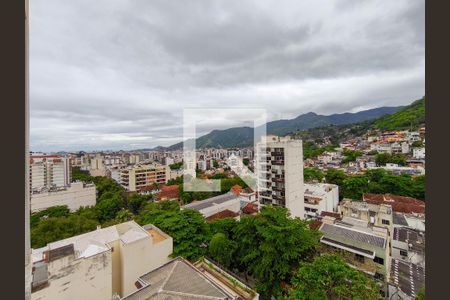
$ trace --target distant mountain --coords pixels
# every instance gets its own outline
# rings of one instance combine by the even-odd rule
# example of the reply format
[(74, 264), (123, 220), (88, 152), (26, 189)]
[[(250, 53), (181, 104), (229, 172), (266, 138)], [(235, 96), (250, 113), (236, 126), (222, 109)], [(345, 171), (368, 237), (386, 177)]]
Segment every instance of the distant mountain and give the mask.
[[(383, 107), (352, 113), (346, 113), (327, 115), (319, 115), (313, 112), (303, 114), (293, 119), (288, 119), (272, 121), (267, 123), (267, 133), (283, 136), (288, 134), (307, 129), (328, 125), (340, 125), (356, 123), (380, 117), (380, 116), (393, 114), (403, 108), (402, 105), (397, 107)], [(247, 147), (253, 145), (253, 128), (249, 127), (236, 127), (223, 130), (214, 130), (207, 134), (196, 139), (196, 148), (221, 147), (225, 148), (240, 147)], [(183, 143), (181, 142), (165, 148), (160, 146), (154, 149), (164, 150), (175, 150), (182, 149)]]
[(381, 117), (375, 121), (373, 127), (384, 130), (393, 130), (416, 129), (421, 126), (425, 125), (425, 98), (423, 98), (413, 102), (411, 105), (407, 106), (393, 114)]

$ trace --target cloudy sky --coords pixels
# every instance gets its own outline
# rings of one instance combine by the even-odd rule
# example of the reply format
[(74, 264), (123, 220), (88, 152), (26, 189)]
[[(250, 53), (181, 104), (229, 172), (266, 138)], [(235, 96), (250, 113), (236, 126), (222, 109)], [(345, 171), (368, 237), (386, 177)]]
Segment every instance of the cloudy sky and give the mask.
[[(182, 139), (183, 108), (266, 108), (269, 120), (294, 117), (311, 111), (321, 114), (352, 112), (382, 106), (406, 105), (425, 94), (424, 21), (424, 0), (369, 1), (351, 0), (327, 1), (251, 1), (97, 0), (33, 0), (30, 4), (30, 59), (31, 151), (130, 149), (174, 144)], [(226, 128), (241, 125), (241, 118), (236, 118), (232, 110), (224, 114), (209, 126), (203, 126), (200, 133), (216, 128)]]

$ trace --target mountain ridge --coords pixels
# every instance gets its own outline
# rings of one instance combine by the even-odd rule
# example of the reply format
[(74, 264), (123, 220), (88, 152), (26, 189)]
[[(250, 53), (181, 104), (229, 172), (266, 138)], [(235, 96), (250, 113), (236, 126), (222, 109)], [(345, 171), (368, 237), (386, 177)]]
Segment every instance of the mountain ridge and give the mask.
[[(271, 121), (266, 124), (268, 134), (273, 134), (282, 136), (303, 130), (328, 125), (339, 125), (350, 124), (378, 118), (385, 115), (392, 115), (406, 106), (385, 106), (366, 110), (353, 113), (347, 112), (336, 114), (326, 115), (322, 115), (312, 112), (302, 114), (292, 119), (283, 119)], [(196, 139), (196, 148), (208, 148), (212, 147), (221, 148), (235, 148), (253, 146), (253, 127), (243, 126), (241, 127), (234, 127), (221, 130), (215, 129), (208, 133)], [(163, 150), (178, 150), (183, 148), (183, 141), (167, 147), (159, 146), (152, 149)]]

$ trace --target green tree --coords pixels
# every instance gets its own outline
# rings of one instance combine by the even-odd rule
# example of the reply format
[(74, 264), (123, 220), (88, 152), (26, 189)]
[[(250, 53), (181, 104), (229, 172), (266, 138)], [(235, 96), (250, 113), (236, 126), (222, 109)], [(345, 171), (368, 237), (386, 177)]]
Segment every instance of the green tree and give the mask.
[(234, 229), (237, 227), (238, 223), (234, 218), (222, 218), (224, 219), (213, 220), (215, 221), (208, 222), (209, 228), (209, 230), (211, 234), (222, 233), (226, 235), (226, 237), (231, 238), (233, 237)]
[(367, 177), (363, 175), (364, 176), (353, 175), (355, 176), (350, 176), (343, 180), (342, 187), (341, 186), (343, 198), (346, 198), (358, 200), (362, 200), (362, 198), (363, 194), (368, 192), (369, 190), (368, 182)]
[(235, 242), (231, 241), (224, 233), (216, 233), (212, 238), (209, 244), (208, 251), (212, 258), (219, 262), (222, 266), (229, 267), (232, 262), (233, 255), (237, 247)]
[(122, 198), (118, 193), (107, 192), (101, 196), (97, 202), (96, 207), (97, 214), (99, 221), (104, 222), (115, 218), (117, 213), (124, 207), (124, 202)]
[(60, 217), (51, 217), (46, 219), (42, 219), (34, 228), (32, 228), (30, 233), (31, 239), (31, 244), (32, 248), (39, 248), (44, 246), (51, 242), (67, 238), (84, 233), (94, 230), (98, 224), (98, 222), (85, 217), (73, 214), (67, 217), (64, 216)]
[(341, 186), (343, 182), (346, 177), (345, 173), (341, 170), (335, 169), (329, 169), (326, 173), (325, 178), (327, 183), (330, 183), (335, 184), (339, 186)]
[(257, 289), (264, 297), (277, 296), (281, 293), (280, 284), (283, 281), (288, 281), (292, 270), (297, 266), (300, 261), (312, 257), (319, 243), (319, 232), (310, 230), (305, 221), (290, 218), (287, 209), (283, 208), (279, 208), (265, 207), (258, 216), (243, 217), (235, 230), (234, 240), (238, 242), (238, 248), (236, 252), (236, 257), (239, 261), (239, 267), (250, 272), (257, 279)]
[(348, 266), (343, 259), (338, 256), (329, 254), (324, 254), (316, 257), (312, 263), (303, 263), (295, 275), (292, 280), (292, 286), (289, 290), (287, 299), (303, 299), (307, 300), (312, 299), (322, 300), (331, 299), (365, 299), (363, 300), (381, 299), (379, 288), (374, 281), (361, 272)]
[(375, 161), (377, 166), (383, 166), (387, 163), (389, 162), (390, 156), (388, 153), (377, 153), (375, 157)]
[(310, 182), (314, 180), (321, 182), (325, 176), (325, 174), (320, 170), (316, 168), (304, 168), (304, 179), (306, 182)]
[(146, 196), (141, 195), (137, 193), (132, 193), (128, 198), (128, 207), (130, 211), (134, 214), (138, 214), (140, 210), (147, 201), (148, 197)]
[(70, 211), (67, 205), (62, 205), (64, 206), (56, 206), (48, 208), (39, 212), (38, 212), (31, 214), (30, 221), (30, 227), (32, 228), (38, 224), (40, 220), (44, 218), (61, 217), (65, 217), (69, 216), (70, 212)]
[(149, 209), (137, 220), (142, 225), (150, 223), (155, 225), (173, 238), (174, 247), (172, 257), (181, 256), (194, 261), (206, 253), (205, 249), (206, 243), (209, 239), (208, 236), (208, 227), (202, 214), (197, 211), (188, 209), (180, 210), (171, 210)]
[(363, 154), (361, 151), (357, 151), (348, 149), (344, 149), (343, 153), (345, 157), (344, 158), (342, 161), (342, 163), (346, 163), (356, 161), (356, 158), (361, 156)]

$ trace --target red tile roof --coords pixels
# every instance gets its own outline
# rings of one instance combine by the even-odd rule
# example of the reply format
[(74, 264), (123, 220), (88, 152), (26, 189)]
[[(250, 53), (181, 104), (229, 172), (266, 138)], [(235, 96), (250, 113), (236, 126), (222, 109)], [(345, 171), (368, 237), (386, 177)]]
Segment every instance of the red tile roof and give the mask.
[(322, 211), (320, 215), (322, 217), (328, 216), (333, 217), (337, 219), (341, 219), (341, 215), (339, 213), (324, 211)]
[(225, 218), (229, 217), (233, 218), (239, 216), (239, 213), (234, 212), (230, 210), (226, 209), (226, 210), (221, 211), (206, 218), (206, 220), (211, 221)]
[(242, 212), (247, 215), (252, 215), (258, 213), (258, 209), (257, 205), (250, 203), (249, 203), (243, 208)]
[(320, 226), (321, 228), (322, 222), (319, 220), (315, 220), (310, 223), (309, 224), (310, 229), (315, 230), (319, 230)]
[(384, 204), (391, 205), (394, 212), (407, 213), (412, 213), (425, 214), (425, 202), (414, 198), (389, 194), (373, 194), (367, 193), (363, 195), (363, 200), (369, 203), (374, 204)]
[(155, 196), (159, 199), (179, 199), (179, 189), (178, 185), (172, 185), (168, 186), (163, 186), (160, 188), (160, 192), (156, 193)]
[(230, 191), (234, 193), (237, 196), (241, 195), (240, 194), (243, 190), (241, 186), (239, 185), (235, 185), (231, 187)]

